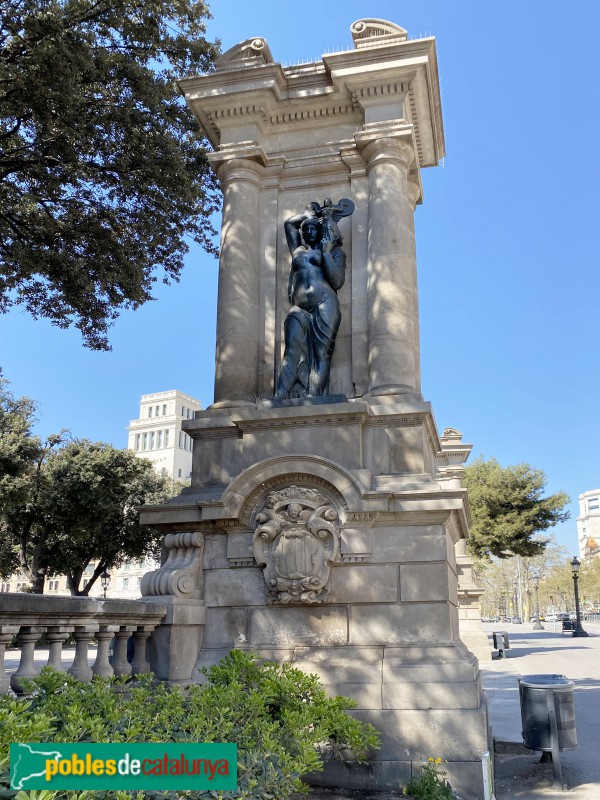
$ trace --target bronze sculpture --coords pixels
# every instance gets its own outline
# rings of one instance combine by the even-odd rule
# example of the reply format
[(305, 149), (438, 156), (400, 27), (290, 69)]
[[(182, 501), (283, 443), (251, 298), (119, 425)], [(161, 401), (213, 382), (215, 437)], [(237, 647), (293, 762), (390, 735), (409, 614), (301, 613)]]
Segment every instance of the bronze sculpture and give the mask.
[(313, 201), (303, 213), (294, 216), (285, 221), (284, 228), (292, 259), (288, 287), (288, 296), (291, 306), (284, 324), (284, 336), (285, 350), (277, 378), (275, 399), (322, 396), (328, 393), (331, 360), (341, 319), (341, 315), (337, 292), (345, 282), (346, 256), (341, 247), (342, 239), (337, 224), (338, 220), (353, 213), (355, 206), (351, 200), (342, 198), (336, 206), (328, 197), (322, 205)]

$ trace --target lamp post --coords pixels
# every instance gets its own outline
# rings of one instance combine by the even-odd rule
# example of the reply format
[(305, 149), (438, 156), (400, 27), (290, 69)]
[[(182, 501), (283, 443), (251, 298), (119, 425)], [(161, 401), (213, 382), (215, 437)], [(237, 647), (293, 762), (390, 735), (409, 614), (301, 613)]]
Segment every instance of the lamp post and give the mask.
[(105, 600), (106, 598), (107, 590), (110, 584), (111, 577), (106, 569), (100, 575), (101, 584), (103, 591), (103, 596)]
[(581, 624), (581, 617), (579, 595), (578, 586), (580, 563), (579, 559), (575, 556), (574, 556), (571, 562), (571, 566), (574, 585), (575, 606), (576, 620), (576, 625), (573, 631), (573, 637), (587, 637), (588, 633), (583, 628)]
[(513, 597), (512, 601), (513, 609), (513, 616), (518, 617), (518, 584), (516, 578), (513, 581)]
[(534, 570), (532, 574), (533, 585), (535, 594), (535, 598), (536, 620), (533, 626), (533, 630), (544, 630), (544, 628), (540, 621), (539, 600), (539, 583), (541, 578), (541, 574), (538, 570)]

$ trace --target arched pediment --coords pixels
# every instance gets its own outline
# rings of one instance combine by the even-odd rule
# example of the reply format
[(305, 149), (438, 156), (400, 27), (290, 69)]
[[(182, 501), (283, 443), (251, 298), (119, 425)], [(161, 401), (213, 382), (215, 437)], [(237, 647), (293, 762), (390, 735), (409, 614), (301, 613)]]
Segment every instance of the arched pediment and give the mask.
[(253, 511), (266, 495), (275, 489), (288, 485), (308, 486), (316, 488), (328, 495), (337, 508), (342, 520), (348, 511), (360, 510), (365, 489), (351, 472), (335, 462), (311, 455), (301, 454), (292, 454), (284, 457), (268, 458), (255, 464), (240, 474), (226, 489), (222, 498), (223, 504), (245, 524), (249, 523)]

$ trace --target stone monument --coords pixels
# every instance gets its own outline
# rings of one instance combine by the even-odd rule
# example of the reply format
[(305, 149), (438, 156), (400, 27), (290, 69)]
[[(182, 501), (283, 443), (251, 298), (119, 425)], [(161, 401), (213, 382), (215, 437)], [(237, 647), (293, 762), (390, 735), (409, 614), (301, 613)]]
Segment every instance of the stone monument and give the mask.
[(468, 536), (469, 510), (460, 479), (463, 459), (443, 449), (430, 405), (421, 396), (414, 212), (422, 199), (421, 168), (437, 165), (445, 152), (434, 39), (409, 39), (405, 30), (389, 22), (367, 18), (351, 25), (354, 48), (325, 55), (318, 62), (287, 68), (274, 61), (265, 39), (249, 39), (220, 56), (215, 73), (184, 79), (179, 86), (214, 148), (210, 156), (224, 195), (220, 262), (214, 405), (183, 424), (194, 441), (192, 486), (167, 506), (144, 509), (143, 521), (166, 532), (163, 567), (145, 577), (142, 589), (148, 602), (170, 603), (170, 615), (151, 642), (153, 664), (160, 677), (185, 683), (197, 667), (213, 664), (232, 648), (250, 648), (264, 658), (290, 663), (318, 675), (331, 693), (349, 695), (358, 702), (357, 716), (377, 726), (383, 743), (366, 768), (353, 762), (331, 765), (314, 782), (351, 788), (399, 789), (428, 757), (442, 756), (452, 785), (482, 798), (482, 755), (488, 748), (486, 709), (482, 702), (478, 662), (459, 637), (456, 547)]

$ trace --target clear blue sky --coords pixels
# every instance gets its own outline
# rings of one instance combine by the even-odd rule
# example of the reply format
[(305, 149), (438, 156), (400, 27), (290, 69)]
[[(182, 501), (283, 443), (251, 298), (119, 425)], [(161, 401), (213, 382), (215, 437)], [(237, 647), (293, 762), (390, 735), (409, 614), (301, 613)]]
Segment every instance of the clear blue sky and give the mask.
[[(503, 465), (526, 461), (547, 472), (549, 492), (564, 488), (572, 497), (572, 519), (555, 530), (560, 542), (576, 553), (577, 494), (600, 486), (599, 398), (600, 392), (599, 161), (600, 2), (584, 0), (569, 4), (556, 0), (364, 2), (323, 3), (313, 0), (297, 3), (214, 0), (208, 36), (221, 38), (224, 49), (251, 36), (265, 36), (276, 60), (288, 63), (319, 58), (322, 53), (351, 46), (349, 27), (357, 19), (376, 16), (403, 25), (412, 37), (434, 35), (437, 41), (447, 153), (444, 166), (423, 171), (425, 203), (416, 210), (424, 396), (432, 401), (438, 425), (458, 427), (475, 447), (473, 455), (495, 456)], [(125, 446), (127, 421), (137, 416), (140, 394), (178, 388), (210, 405), (213, 391), (217, 261), (194, 248), (180, 284), (169, 287), (157, 286), (157, 299), (139, 311), (123, 314), (112, 330), (112, 353), (85, 351), (77, 331), (63, 331), (16, 311), (0, 317), (0, 362), (15, 394), (28, 394), (39, 402), (41, 435), (66, 427), (75, 435)]]

